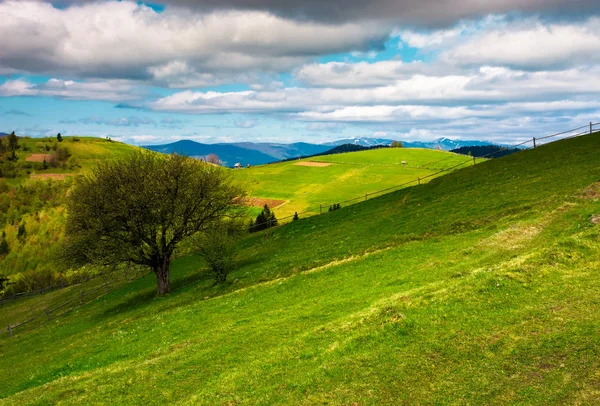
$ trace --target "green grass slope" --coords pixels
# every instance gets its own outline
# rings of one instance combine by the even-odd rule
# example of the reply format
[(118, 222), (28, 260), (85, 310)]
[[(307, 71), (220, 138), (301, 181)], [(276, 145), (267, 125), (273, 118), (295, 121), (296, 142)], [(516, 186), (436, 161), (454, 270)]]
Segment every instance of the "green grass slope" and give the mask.
[[(254, 235), (240, 242), (238, 267), (227, 286), (214, 287), (196, 256), (182, 258), (173, 264), (173, 294), (155, 299), (154, 279), (149, 275), (34, 331), (0, 340), (0, 404), (94, 403), (205, 404), (534, 404), (591, 404), (599, 402), (600, 290), (600, 226), (596, 224), (600, 213), (600, 133), (548, 145), (464, 169), (417, 187), (409, 188), (321, 216), (304, 219), (263, 234)], [(4, 316), (19, 311), (17, 306), (3, 308)]]
[[(17, 152), (17, 162), (10, 165), (15, 169), (10, 172), (18, 176), (12, 178), (0, 179), (0, 234), (5, 231), (10, 250), (10, 254), (0, 258), (0, 275), (22, 275), (33, 288), (47, 278), (55, 277), (66, 270), (57, 269), (49, 260), (58, 244), (62, 240), (66, 215), (64, 206), (65, 198), (69, 185), (69, 178), (61, 180), (53, 180), (52, 175), (74, 175), (93, 166), (100, 160), (117, 159), (134, 151), (135, 147), (102, 139), (86, 137), (64, 137), (63, 142), (58, 143), (55, 138), (19, 138), (20, 148)], [(35, 154), (53, 155), (57, 148), (67, 149), (69, 159), (54, 166), (49, 164), (45, 170), (42, 162), (27, 162), (27, 158)], [(18, 236), (19, 226), (25, 226), (26, 235)], [(30, 179), (37, 175), (47, 176), (51, 178)]]
[[(330, 204), (361, 197), (367, 193), (371, 193), (425, 177), (437, 171), (457, 165), (468, 160), (465, 156), (439, 151), (423, 149), (379, 149), (374, 150), (331, 155), (255, 167), (234, 171), (234, 175), (244, 186), (251, 197), (280, 200), (286, 202), (274, 209), (278, 217), (290, 216), (297, 212), (309, 211), (308, 215), (319, 213), (319, 205), (323, 204), (326, 211)], [(324, 167), (312, 167), (297, 165), (304, 162), (318, 162), (331, 164)], [(473, 165), (469, 160), (465, 165)], [(402, 165), (403, 160), (407, 162), (406, 166)]]

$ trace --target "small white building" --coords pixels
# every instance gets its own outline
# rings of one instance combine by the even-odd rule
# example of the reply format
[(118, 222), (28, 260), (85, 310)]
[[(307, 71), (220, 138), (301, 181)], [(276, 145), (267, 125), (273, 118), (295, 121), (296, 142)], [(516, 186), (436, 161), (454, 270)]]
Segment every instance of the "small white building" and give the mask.
[(235, 163), (234, 168), (235, 169), (241, 169), (244, 167), (240, 164), (242, 163)]

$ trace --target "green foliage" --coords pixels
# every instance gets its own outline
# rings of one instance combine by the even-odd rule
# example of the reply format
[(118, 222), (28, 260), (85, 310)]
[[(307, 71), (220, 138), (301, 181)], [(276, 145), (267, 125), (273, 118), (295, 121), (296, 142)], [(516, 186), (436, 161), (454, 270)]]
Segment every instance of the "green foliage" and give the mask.
[(8, 150), (12, 151), (14, 152), (20, 148), (18, 137), (16, 136), (14, 131), (7, 137), (8, 145)]
[(402, 142), (400, 141), (393, 141), (390, 146), (392, 147), (390, 148), (402, 148), (404, 147)]
[(57, 141), (60, 142), (64, 141), (63, 140), (63, 138), (61, 134), (62, 133), (58, 133), (56, 139), (57, 137)]
[(297, 212), (295, 212), (293, 217), (293, 221), (295, 221), (299, 220), (299, 216)]
[(269, 208), (267, 204), (265, 204), (262, 211), (258, 215), (255, 220), (250, 226), (250, 232), (255, 232), (267, 229), (273, 227), (277, 226), (278, 223), (275, 214)]
[(342, 207), (341, 206), (339, 203), (335, 203), (337, 204), (334, 204), (330, 206), (329, 205), (329, 210), (328, 210), (329, 212), (333, 211), (338, 210)]
[(197, 236), (195, 240), (197, 250), (208, 266), (216, 284), (221, 284), (225, 283), (228, 275), (234, 267), (235, 261), (235, 250), (236, 230), (240, 230), (237, 222), (222, 222), (217, 224), (211, 229)]
[(17, 238), (20, 240), (22, 240), (26, 238), (27, 234), (26, 228), (24, 223), (21, 223), (18, 228)]
[(229, 173), (222, 169), (187, 157), (177, 155), (162, 156), (152, 152), (139, 151), (122, 160), (101, 162), (95, 169), (78, 178), (68, 197), (66, 230), (67, 240), (64, 249), (64, 258), (71, 266), (82, 266), (87, 264), (106, 265), (116, 265), (126, 262), (148, 267), (156, 274), (159, 295), (170, 291), (170, 261), (175, 250), (183, 239), (212, 229), (216, 223), (233, 214), (242, 191), (232, 183)]
[(6, 237), (6, 233), (7, 232), (3, 231), (0, 240), (0, 257), (3, 257), (9, 254), (10, 250)]

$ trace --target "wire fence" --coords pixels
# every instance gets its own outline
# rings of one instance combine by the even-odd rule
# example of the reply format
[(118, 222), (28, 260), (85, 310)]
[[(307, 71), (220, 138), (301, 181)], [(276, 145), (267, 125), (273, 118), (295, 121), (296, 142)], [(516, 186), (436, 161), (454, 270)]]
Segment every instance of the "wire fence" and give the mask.
[[(113, 291), (122, 285), (147, 274), (147, 272), (129, 272), (125, 266), (124, 272), (118, 272), (118, 276), (110, 280), (106, 280), (106, 274), (101, 274), (96, 277), (69, 286), (79, 285), (82, 287), (76, 295), (53, 305), (47, 305), (45, 311), (18, 323), (8, 324), (6, 329), (0, 330), (0, 337), (7, 336), (11, 338), (15, 335), (15, 329), (19, 329), (20, 333), (33, 330), (52, 320), (66, 315), (76, 308)], [(600, 130), (600, 123), (589, 122), (589, 125), (558, 133), (531, 139), (505, 147), (480, 157), (471, 157), (459, 163), (424, 176), (387, 188), (368, 193), (355, 198), (328, 204), (321, 204), (317, 207), (307, 209), (303, 212), (281, 218), (277, 221), (289, 220), (300, 215), (315, 213), (324, 214), (328, 212), (322, 209), (335, 206), (338, 208), (342, 205), (352, 204), (367, 200), (371, 197), (379, 196), (411, 185), (418, 186), (425, 180), (470, 164), (477, 165), (477, 159), (489, 159), (502, 152), (516, 148), (529, 149), (560, 140), (574, 138)], [(84, 290), (82, 285), (98, 277), (103, 277), (104, 281), (92, 289)], [(21, 295), (20, 297), (31, 296), (57, 289), (57, 286)], [(272, 226), (272, 220), (258, 224)], [(443, 161), (439, 160), (421, 166), (422, 167)], [(14, 300), (14, 298), (4, 298), (3, 301)], [(248, 231), (247, 227), (239, 231)], [(455, 156), (443, 159), (454, 159)]]
[[(506, 146), (491, 153), (478, 157), (471, 157), (460, 163), (444, 168), (425, 176), (383, 189), (367, 193), (358, 197), (342, 201), (331, 202), (308, 208), (303, 211), (277, 219), (276, 221), (271, 219), (260, 223), (256, 223), (251, 226), (255, 229), (260, 229), (262, 225), (268, 228), (290, 222), (302, 215), (309, 214), (317, 214), (321, 215), (330, 212), (330, 208), (335, 210), (340, 208), (342, 204), (347, 205), (365, 201), (371, 198), (410, 186), (416, 186), (421, 185), (424, 181), (442, 174), (470, 164), (477, 165), (477, 159), (489, 159), (503, 152), (514, 149), (531, 149), (555, 141), (572, 138), (593, 133), (594, 132), (600, 130), (600, 123), (595, 123), (591, 122), (583, 126), (569, 130), (541, 137), (534, 137), (518, 143)], [(437, 163), (456, 158), (452, 156), (439, 160), (430, 162), (420, 166), (422, 168), (426, 168)], [(239, 231), (246, 231), (246, 229)]]
[[(40, 312), (36, 315), (17, 323), (8, 323), (7, 327), (0, 331), (0, 337), (6, 337), (4, 334), (11, 338), (16, 334), (16, 328), (21, 333), (33, 330), (52, 320), (59, 318), (68, 314), (75, 309), (81, 306), (115, 290), (121, 286), (147, 274), (147, 272), (142, 272), (135, 270), (130, 272), (126, 267), (123, 272), (114, 271), (111, 275), (114, 278), (108, 279), (106, 274), (99, 275), (96, 280), (102, 277), (103, 281), (97, 286), (79, 289), (75, 295), (71, 295), (67, 298), (62, 298), (58, 303), (50, 304), (46, 304), (44, 311)], [(78, 284), (81, 286), (86, 282)]]

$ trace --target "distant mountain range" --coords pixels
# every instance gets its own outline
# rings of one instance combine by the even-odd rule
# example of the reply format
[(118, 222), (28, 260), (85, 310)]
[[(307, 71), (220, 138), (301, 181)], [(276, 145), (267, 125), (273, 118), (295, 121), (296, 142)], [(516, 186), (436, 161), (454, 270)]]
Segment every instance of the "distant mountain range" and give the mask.
[[(305, 156), (317, 155), (327, 152), (333, 148), (348, 144), (366, 147), (372, 147), (378, 145), (389, 145), (393, 140), (388, 139), (360, 137), (361, 138), (344, 139), (332, 142), (320, 144), (313, 144), (301, 142), (289, 144), (265, 143), (254, 143), (250, 142), (234, 143), (205, 144), (187, 140), (178, 141), (170, 144), (144, 146), (144, 148), (163, 153), (175, 153), (203, 159), (210, 154), (216, 154), (221, 160), (223, 165), (231, 167), (238, 163), (244, 165), (258, 165)], [(441, 138), (430, 142), (403, 142), (405, 148), (420, 148), (449, 150), (470, 146), (486, 146), (494, 144), (486, 141), (473, 141), (453, 140), (446, 138)]]
[(0, 132), (0, 138), (7, 137), (9, 134), (8, 133)]

